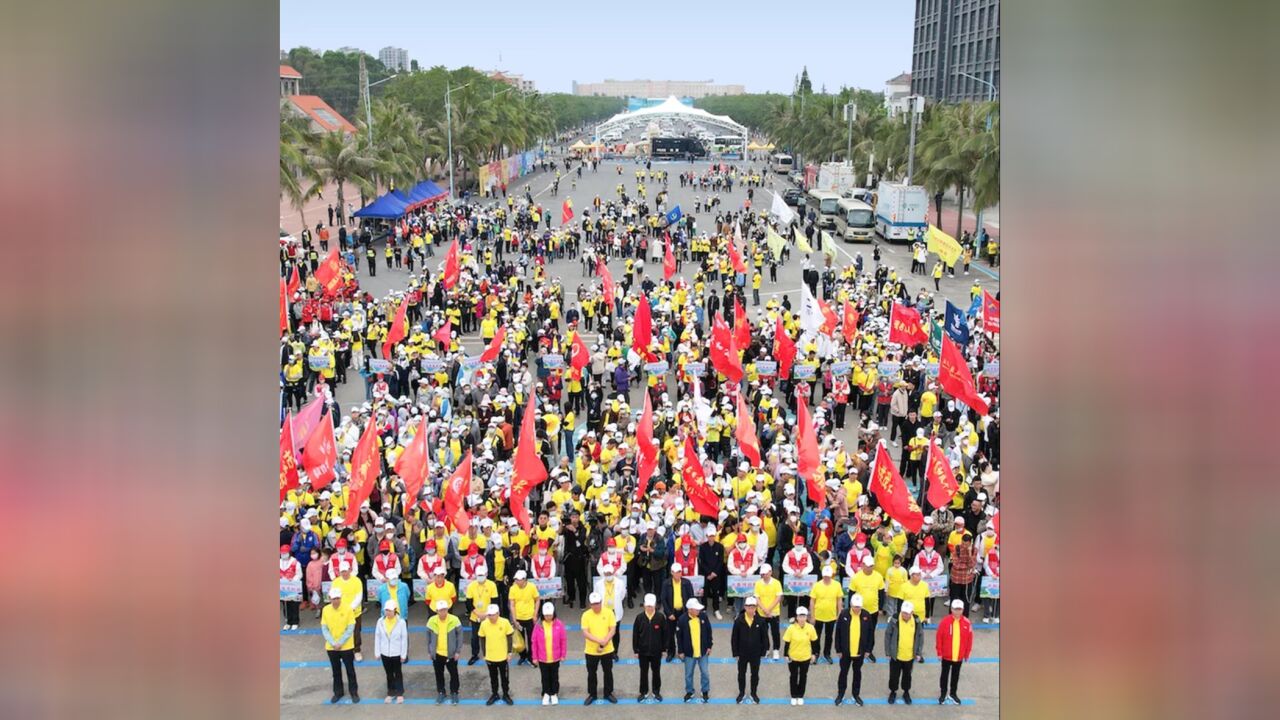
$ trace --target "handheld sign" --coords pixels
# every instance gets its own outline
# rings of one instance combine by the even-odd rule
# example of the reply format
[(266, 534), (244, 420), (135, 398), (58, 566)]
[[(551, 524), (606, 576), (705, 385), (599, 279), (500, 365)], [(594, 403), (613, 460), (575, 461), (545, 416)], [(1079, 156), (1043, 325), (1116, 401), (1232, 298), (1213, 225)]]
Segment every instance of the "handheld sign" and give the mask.
[(763, 377), (771, 377), (777, 374), (777, 361), (756, 361), (756, 367), (759, 375)]
[(312, 370), (318, 371), (329, 367), (329, 357), (326, 355), (321, 355), (317, 356), (308, 356), (308, 367)]
[(831, 365), (831, 372), (834, 377), (842, 377), (850, 374), (852, 362), (850, 361), (839, 361), (841, 362), (836, 362)]
[(563, 596), (563, 578), (559, 577), (553, 577), (551, 578), (529, 580), (534, 584), (538, 591), (538, 598), (558, 598)]
[(784, 574), (782, 583), (783, 587), (783, 594), (790, 596), (808, 596), (813, 586), (817, 580), (817, 575), (813, 574), (798, 576), (796, 575)]
[(690, 362), (685, 365), (685, 370), (690, 376), (697, 377), (701, 377), (705, 375), (706, 366), (704, 362)]
[(547, 354), (542, 357), (543, 366), (548, 369), (558, 369), (564, 366), (564, 358), (562, 354)]
[(279, 583), (280, 591), (280, 601), (298, 601), (302, 600), (302, 580), (294, 580), (280, 579)]
[(944, 597), (948, 596), (948, 576), (944, 574), (936, 577), (929, 577), (923, 579), (930, 589), (929, 597)]
[(757, 574), (741, 576), (731, 575), (727, 576), (727, 596), (736, 598), (739, 597), (748, 597), (754, 594), (755, 583), (759, 580), (760, 576)]
[(1000, 599), (1000, 578), (991, 576), (985, 576), (981, 578), (980, 598)]
[(697, 597), (703, 597), (705, 582), (704, 576), (700, 575), (693, 575), (685, 577), (685, 579), (689, 580), (694, 590), (694, 595)]
[(661, 375), (666, 373), (669, 367), (668, 363), (665, 361), (655, 361), (657, 362), (646, 363), (644, 367), (647, 374)]
[(792, 370), (793, 378), (799, 380), (813, 380), (816, 376), (816, 366), (805, 364), (795, 365)]
[(375, 358), (369, 360), (369, 368), (372, 373), (388, 373), (392, 371), (392, 363), (385, 359)]
[(436, 373), (441, 372), (445, 366), (443, 359), (434, 358), (425, 358), (420, 361), (422, 371), (428, 373)]

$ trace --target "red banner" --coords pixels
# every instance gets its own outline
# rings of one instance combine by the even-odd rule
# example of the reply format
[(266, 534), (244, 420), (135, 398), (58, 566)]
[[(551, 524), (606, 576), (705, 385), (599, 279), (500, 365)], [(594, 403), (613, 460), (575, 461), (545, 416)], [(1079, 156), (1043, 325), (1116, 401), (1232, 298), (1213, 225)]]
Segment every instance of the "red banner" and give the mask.
[(961, 352), (948, 336), (943, 335), (942, 350), (940, 355), (938, 381), (943, 390), (982, 415), (988, 414), (988, 404), (978, 395), (972, 375)]
[(491, 362), (495, 360), (499, 357), (507, 333), (506, 326), (504, 325), (498, 328), (493, 338), (488, 346), (482, 353), (480, 357), (480, 362)]
[(313, 488), (321, 488), (336, 479), (335, 467), (337, 462), (337, 457), (332, 414), (325, 411), (315, 428), (310, 434), (303, 449), (302, 459)]
[(289, 416), (281, 429), (279, 453), (280, 457), (280, 473), (279, 477), (280, 493), (280, 501), (283, 502), (289, 491), (298, 488), (300, 479), (293, 445), (294, 441), (292, 429), (292, 417)]
[(529, 492), (547, 478), (547, 472), (538, 454), (535, 428), (536, 414), (535, 396), (531, 392), (522, 420), (520, 433), (515, 452), (513, 473), (509, 501), (509, 507), (521, 526), (528, 532), (531, 527), (528, 512), (524, 505)]
[(923, 523), (923, 516), (919, 507), (893, 463), (882, 441), (878, 447), (870, 482), (872, 490), (886, 514), (903, 525), (911, 533), (918, 533)]
[(653, 474), (658, 464), (658, 458), (659, 448), (653, 437), (653, 414), (649, 392), (644, 392), (644, 406), (642, 414), (637, 425), (638, 464), (637, 475), (636, 502), (643, 502), (649, 479)]
[(797, 353), (796, 345), (785, 329), (781, 316), (776, 319), (773, 352), (774, 350), (774, 358), (778, 363), (778, 376), (780, 380), (788, 378)]
[(931, 439), (929, 443), (925, 471), (925, 477), (928, 484), (926, 496), (930, 505), (936, 508), (945, 506), (952, 498), (958, 490), (958, 485), (949, 463), (937, 443), (936, 439)]
[(761, 467), (761, 453), (757, 434), (751, 413), (746, 406), (741, 393), (739, 393), (737, 399), (737, 419), (735, 431), (735, 436), (739, 444), (740, 452), (751, 462), (753, 467), (757, 469)]
[(442, 270), (441, 281), (446, 290), (450, 289), (456, 285), (460, 278), (460, 269), (459, 246), (457, 238), (455, 238), (450, 245), (446, 256), (444, 266)]
[(797, 393), (797, 419), (796, 423), (797, 453), (797, 473), (805, 480), (809, 498), (820, 508), (825, 505), (825, 492), (817, 477), (817, 470), (820, 465), (820, 456), (814, 421), (810, 414), (804, 394)]
[(983, 290), (983, 299), (982, 306), (984, 331), (996, 334), (1000, 334), (1000, 302), (993, 297), (988, 291)]
[(374, 418), (370, 418), (351, 456), (351, 472), (347, 487), (349, 491), (349, 503), (346, 509), (345, 523), (348, 527), (353, 526), (358, 517), (361, 505), (370, 495), (381, 474), (381, 464), (379, 454), (379, 440), (376, 428), (377, 423)]
[(384, 358), (390, 360), (392, 356), (391, 351), (392, 347), (398, 342), (407, 337), (406, 318), (408, 303), (407, 297), (402, 300), (389, 330), (384, 340), (382, 349)]
[(472, 476), (472, 452), (468, 450), (463, 460), (445, 483), (444, 503), (446, 519), (449, 524), (460, 533), (464, 533), (468, 531), (470, 524), (470, 518), (465, 509), (465, 499), (470, 491)]
[(702, 515), (718, 519), (719, 507), (719, 499), (711, 488), (707, 485), (705, 473), (698, 458), (696, 449), (692, 436), (686, 436), (684, 452), (684, 472), (682, 473), (686, 488), (686, 492), (693, 508)]
[(892, 306), (888, 342), (911, 346), (928, 342), (928, 334), (925, 330), (919, 314), (915, 309), (904, 306), (894, 302)]
[(415, 435), (396, 461), (395, 470), (404, 482), (406, 496), (410, 504), (417, 502), (418, 495), (428, 479), (430, 470), (430, 453), (427, 442), (428, 433), (425, 418), (419, 424)]

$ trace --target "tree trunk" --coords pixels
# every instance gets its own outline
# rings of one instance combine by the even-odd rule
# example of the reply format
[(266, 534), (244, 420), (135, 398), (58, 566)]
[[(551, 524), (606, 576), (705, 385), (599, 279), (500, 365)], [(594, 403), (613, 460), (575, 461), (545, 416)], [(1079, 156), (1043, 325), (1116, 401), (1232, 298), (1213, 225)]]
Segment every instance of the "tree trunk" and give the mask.
[(957, 240), (962, 236), (963, 226), (963, 214), (965, 194), (965, 186), (961, 185), (958, 188), (958, 198), (957, 223), (956, 232), (954, 236)]
[(340, 179), (337, 186), (338, 215), (341, 217), (340, 226), (345, 226), (348, 219), (344, 195), (344, 184)]
[(935, 214), (938, 227), (941, 228), (942, 224), (941, 218), (943, 194), (941, 191), (934, 194)]

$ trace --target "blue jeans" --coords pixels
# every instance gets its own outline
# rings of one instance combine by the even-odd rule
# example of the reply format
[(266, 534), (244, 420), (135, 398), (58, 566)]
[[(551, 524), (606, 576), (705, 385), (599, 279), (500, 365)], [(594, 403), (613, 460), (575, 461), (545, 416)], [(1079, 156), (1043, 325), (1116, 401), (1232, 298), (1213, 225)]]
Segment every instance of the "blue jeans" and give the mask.
[(704, 694), (709, 694), (710, 688), (710, 682), (708, 658), (705, 654), (699, 658), (694, 658), (690, 656), (685, 656), (684, 661), (684, 669), (685, 687), (686, 693), (694, 693), (693, 681), (694, 667), (696, 666), (700, 669), (701, 677), (701, 692)]

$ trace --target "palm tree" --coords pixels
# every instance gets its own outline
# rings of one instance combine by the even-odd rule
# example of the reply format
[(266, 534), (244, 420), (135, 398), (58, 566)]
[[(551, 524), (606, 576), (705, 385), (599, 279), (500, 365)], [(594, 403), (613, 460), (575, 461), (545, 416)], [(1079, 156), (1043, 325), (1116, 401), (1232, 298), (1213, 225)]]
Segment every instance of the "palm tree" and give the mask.
[(999, 109), (997, 103), (985, 103), (979, 107), (975, 115), (982, 119), (983, 130), (971, 137), (969, 150), (977, 157), (971, 180), (974, 204), (977, 215), (976, 231), (982, 229), (982, 214), (984, 210), (997, 204), (1000, 196), (1000, 149)]
[(337, 202), (345, 221), (345, 183), (351, 182), (364, 197), (376, 194), (376, 185), (372, 179), (377, 162), (365, 153), (355, 138), (341, 131), (333, 131), (319, 135), (307, 156), (309, 164), (315, 174), (317, 189), (330, 182), (336, 184)]
[(305, 215), (305, 205), (310, 198), (319, 194), (321, 188), (315, 184), (316, 177), (307, 159), (307, 150), (314, 137), (307, 120), (288, 113), (281, 115), (280, 128), (280, 151), (279, 163), (281, 195), (289, 199), (291, 206), (299, 211), (303, 228), (307, 227)]

